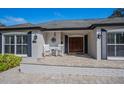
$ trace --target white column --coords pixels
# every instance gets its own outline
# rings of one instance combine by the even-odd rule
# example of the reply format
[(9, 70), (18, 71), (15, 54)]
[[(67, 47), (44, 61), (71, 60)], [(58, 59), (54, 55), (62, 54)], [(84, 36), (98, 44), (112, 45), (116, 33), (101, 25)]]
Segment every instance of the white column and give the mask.
[(43, 46), (45, 43), (45, 39), (43, 35), (43, 32), (41, 31), (38, 32), (37, 44), (38, 44), (37, 57), (39, 58), (43, 57)]
[(96, 44), (96, 49), (97, 55), (96, 56), (97, 60), (101, 60), (101, 35), (100, 38), (97, 37), (99, 33), (100, 36), (101, 34), (101, 29), (96, 29), (96, 40), (98, 40), (96, 42), (97, 46)]
[(34, 43), (32, 42), (32, 57), (35, 58), (42, 58), (43, 48), (43, 46), (45, 43), (43, 35), (43, 32), (39, 31), (33, 31), (32, 34), (32, 40), (33, 42), (34, 36), (35, 35), (37, 35), (37, 38), (36, 43)]

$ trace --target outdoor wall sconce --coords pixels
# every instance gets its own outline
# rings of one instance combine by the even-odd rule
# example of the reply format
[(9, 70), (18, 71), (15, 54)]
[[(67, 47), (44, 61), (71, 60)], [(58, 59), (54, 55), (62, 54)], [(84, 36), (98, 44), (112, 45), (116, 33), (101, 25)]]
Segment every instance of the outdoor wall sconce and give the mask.
[(98, 35), (97, 33), (97, 38), (100, 39), (101, 39), (102, 35), (99, 33)]
[(37, 35), (35, 34), (33, 39), (33, 43), (36, 43), (37, 37)]

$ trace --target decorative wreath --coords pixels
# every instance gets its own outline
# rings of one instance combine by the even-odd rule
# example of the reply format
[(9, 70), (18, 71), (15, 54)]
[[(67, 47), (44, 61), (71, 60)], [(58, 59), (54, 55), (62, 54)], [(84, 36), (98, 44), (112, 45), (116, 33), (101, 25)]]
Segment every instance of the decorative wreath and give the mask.
[(54, 37), (50, 40), (54, 43), (56, 42), (56, 38)]

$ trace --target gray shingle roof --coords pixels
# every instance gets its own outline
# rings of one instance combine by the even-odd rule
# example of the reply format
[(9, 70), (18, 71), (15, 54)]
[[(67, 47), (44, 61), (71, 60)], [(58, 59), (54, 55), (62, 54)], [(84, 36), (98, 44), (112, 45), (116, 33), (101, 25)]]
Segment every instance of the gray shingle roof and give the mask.
[(98, 19), (88, 19), (74, 20), (61, 20), (48, 22), (39, 24), (32, 24), (30, 23), (20, 24), (9, 26), (3, 26), (3, 24), (0, 24), (0, 27), (11, 28), (18, 28), (33, 27), (38, 27), (50, 29), (56, 28), (54, 29), (59, 28), (74, 28), (79, 27), (84, 28), (82, 27), (86, 28), (84, 27), (89, 27), (94, 24), (101, 24), (116, 23), (124, 23), (124, 17), (115, 17), (117, 18), (112, 18)]
[(16, 28), (25, 27), (32, 27), (37, 26), (31, 23), (23, 23), (25, 24), (20, 24), (8, 26), (9, 28), (13, 28), (18, 27)]
[(20, 24), (9, 26), (4, 27), (0, 27), (0, 29), (1, 31), (6, 30), (17, 30), (28, 29), (32, 29), (30, 30), (35, 29), (43, 29), (43, 28), (36, 25), (34, 25), (30, 23), (26, 23), (24, 24)]
[(122, 18), (113, 18), (99, 19), (91, 19), (77, 20), (67, 20), (53, 21), (45, 23), (38, 24), (38, 26), (40, 26), (44, 28), (62, 28), (77, 27), (88, 27), (94, 24), (99, 24), (114, 23), (124, 23), (124, 17), (120, 17)]

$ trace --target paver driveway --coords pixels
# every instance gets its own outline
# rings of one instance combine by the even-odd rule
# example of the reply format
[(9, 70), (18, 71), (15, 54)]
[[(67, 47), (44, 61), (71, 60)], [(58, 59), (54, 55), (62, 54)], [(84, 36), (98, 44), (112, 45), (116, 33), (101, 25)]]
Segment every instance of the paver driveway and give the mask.
[(88, 75), (93, 76), (111, 76), (120, 77), (124, 77), (124, 69), (112, 69), (108, 68), (110, 69), (106, 68), (91, 68), (75, 67), (71, 67), (59, 66), (43, 65), (37, 65), (27, 64), (23, 64), (19, 67), (21, 68), (21, 72), (28, 73), (40, 74), (55, 75), (62, 75), (60, 74), (67, 75), (86, 75), (90, 76)]
[(0, 83), (7, 83), (11, 84), (16, 83), (18, 84), (25, 83), (23, 84), (27, 83), (25, 84), (29, 83), (27, 84), (34, 83), (60, 83), (58, 84), (63, 83), (68, 83), (73, 84), (71, 83), (81, 84), (79, 83), (84, 84), (82, 83), (87, 84), (96, 84), (101, 83), (99, 84), (103, 83), (110, 84), (108, 83), (115, 84), (120, 84), (122, 83), (123, 85), (124, 81), (124, 77), (113, 77), (107, 76), (109, 77), (101, 76), (103, 77), (99, 76), (91, 76), (75, 75), (63, 75), (65, 74), (58, 75), (54, 75), (38, 74), (32, 74), (22, 73), (18, 72), (18, 68), (16, 68), (0, 73)]
[[(118, 69), (119, 72), (116, 72), (122, 74), (122, 77), (121, 75), (115, 76), (96, 76), (92, 75), (74, 74), (70, 74), (68, 73), (69, 71), (66, 72), (66, 74), (62, 73), (58, 74), (53, 73), (53, 74), (48, 73), (36, 74), (38, 73), (33, 74), (29, 73), (23, 73), (18, 71), (18, 67), (9, 70), (4, 72), (0, 73), (0, 83), (34, 83), (77, 83), (84, 83), (88, 84), (90, 83), (95, 84), (100, 83), (110, 83), (114, 84), (116, 83), (121, 84), (119, 83), (124, 83), (123, 71), (124, 69), (124, 62), (122, 61), (96, 61), (96, 60), (91, 58), (87, 56), (80, 56), (70, 55), (72, 56), (56, 57), (47, 57), (40, 59), (30, 59), (32, 58), (26, 59), (28, 58), (23, 59), (22, 65), (40, 65), (44, 66), (45, 65), (51, 66), (68, 67), (75, 67), (82, 68), (86, 70), (85, 68), (97, 68), (97, 69), (101, 68)], [(31, 69), (30, 66), (29, 68), (25, 68), (27, 69)], [(41, 69), (46, 68), (48, 67), (44, 67)], [(49, 68), (49, 72), (50, 70), (52, 68)], [(34, 69), (32, 70), (36, 70), (38, 69)], [(54, 67), (53, 71), (55, 69)], [(116, 73), (114, 74), (118, 75)], [(77, 71), (76, 73), (78, 73)]]
[(117, 68), (115, 69), (120, 68), (124, 68), (124, 61), (115, 61), (103, 60), (97, 61), (99, 60), (93, 59), (94, 58), (87, 56), (89, 55), (66, 55), (62, 57), (58, 56), (57, 57), (53, 56), (48, 56), (41, 58), (37, 59), (25, 58), (23, 59), (22, 63), (29, 64), (40, 64), (45, 65), (60, 66), (70, 66), (79, 67), (83, 67), (98, 68)]

